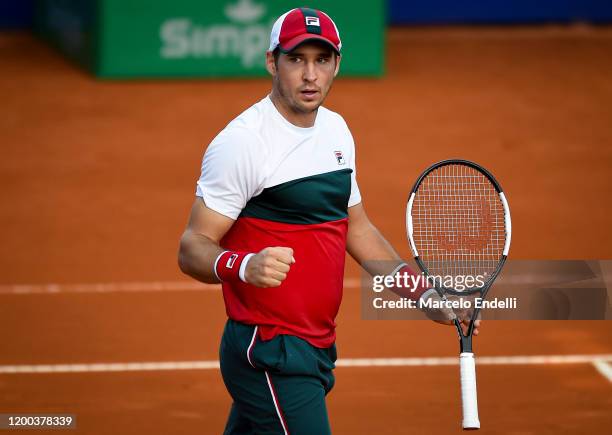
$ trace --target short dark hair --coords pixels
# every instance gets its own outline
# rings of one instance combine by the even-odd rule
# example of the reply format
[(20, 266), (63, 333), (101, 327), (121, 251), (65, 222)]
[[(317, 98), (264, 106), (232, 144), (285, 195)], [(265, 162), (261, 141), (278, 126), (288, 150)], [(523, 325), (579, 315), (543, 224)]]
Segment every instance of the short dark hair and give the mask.
[(277, 47), (273, 50), (272, 54), (273, 54), (275, 66), (279, 67), (278, 66), (278, 60), (280, 56), (280, 49), (281, 48)]

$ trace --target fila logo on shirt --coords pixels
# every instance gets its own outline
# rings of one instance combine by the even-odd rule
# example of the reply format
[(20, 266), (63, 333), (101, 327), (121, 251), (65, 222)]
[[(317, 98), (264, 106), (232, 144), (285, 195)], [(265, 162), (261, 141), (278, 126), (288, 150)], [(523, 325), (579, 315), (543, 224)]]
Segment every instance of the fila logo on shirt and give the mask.
[(344, 159), (342, 151), (334, 151), (334, 154), (338, 165), (343, 165), (346, 163)]
[(306, 18), (305, 16), (305, 21), (307, 26), (316, 26), (320, 27), (320, 21), (318, 17), (307, 16)]
[(238, 254), (232, 254), (228, 259), (226, 263), (226, 268), (232, 269), (237, 258), (238, 258)]

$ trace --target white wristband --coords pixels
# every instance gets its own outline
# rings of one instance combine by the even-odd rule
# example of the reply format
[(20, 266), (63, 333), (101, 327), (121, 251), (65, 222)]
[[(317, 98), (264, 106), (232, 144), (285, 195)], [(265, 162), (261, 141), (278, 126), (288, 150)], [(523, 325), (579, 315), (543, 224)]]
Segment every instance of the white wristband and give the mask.
[(245, 276), (246, 267), (248, 263), (252, 256), (256, 255), (252, 253), (251, 253), (247, 255), (246, 255), (243, 260), (240, 267), (239, 272), (239, 276), (240, 280), (246, 283), (247, 283)]
[(427, 290), (420, 296), (420, 299), (424, 300), (424, 301), (428, 299), (432, 294), (438, 294), (436, 290), (433, 288), (431, 288)]
[(220, 282), (222, 281), (220, 277), (218, 276), (217, 271), (217, 266), (218, 262), (222, 255), (229, 251), (225, 250), (219, 254), (215, 260), (213, 267), (213, 271), (216, 277)]
[(408, 266), (408, 264), (404, 262), (402, 262), (387, 276), (391, 276), (394, 277), (403, 267)]

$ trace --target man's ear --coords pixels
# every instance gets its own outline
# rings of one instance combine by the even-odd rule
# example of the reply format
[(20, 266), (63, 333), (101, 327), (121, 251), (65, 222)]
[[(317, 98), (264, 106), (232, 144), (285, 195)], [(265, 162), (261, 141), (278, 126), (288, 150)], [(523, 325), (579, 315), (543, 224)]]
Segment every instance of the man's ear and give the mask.
[(336, 65), (334, 75), (334, 77), (336, 77), (339, 71), (341, 59), (341, 57), (340, 55), (336, 55)]
[(276, 74), (276, 65), (273, 53), (274, 52), (268, 51), (266, 53), (266, 68), (270, 75), (275, 76)]

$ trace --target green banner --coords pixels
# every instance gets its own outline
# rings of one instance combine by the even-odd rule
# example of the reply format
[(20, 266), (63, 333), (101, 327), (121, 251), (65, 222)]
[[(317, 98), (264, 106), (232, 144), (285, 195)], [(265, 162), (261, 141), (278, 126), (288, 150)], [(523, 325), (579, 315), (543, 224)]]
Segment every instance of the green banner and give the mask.
[[(230, 77), (263, 76), (267, 74), (264, 67), (265, 53), (269, 45), (269, 35), (274, 20), (289, 9), (304, 5), (285, 0), (264, 1), (260, 0), (100, 0), (96, 1), (40, 0), (50, 8), (77, 16), (85, 11), (96, 11), (96, 16), (84, 18), (89, 27), (98, 30), (88, 35), (95, 35), (96, 40), (87, 44), (89, 53), (83, 59), (96, 59), (84, 63), (93, 68), (97, 75), (103, 77)], [(342, 75), (379, 75), (383, 73), (385, 4), (383, 0), (367, 1), (367, 9), (351, 0), (312, 0), (307, 6), (325, 11), (334, 19), (339, 29), (343, 44), (343, 60), (341, 71)], [(61, 35), (62, 29), (55, 25), (55, 32), (45, 32), (62, 49), (61, 40), (71, 35)]]

